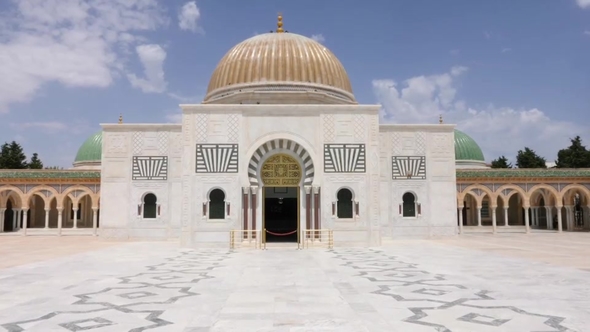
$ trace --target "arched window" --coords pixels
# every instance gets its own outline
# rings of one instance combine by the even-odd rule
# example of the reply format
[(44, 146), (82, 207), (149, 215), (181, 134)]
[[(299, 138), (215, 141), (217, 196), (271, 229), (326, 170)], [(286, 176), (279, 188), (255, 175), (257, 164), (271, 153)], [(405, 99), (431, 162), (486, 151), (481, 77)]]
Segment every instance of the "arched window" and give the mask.
[(416, 217), (416, 198), (413, 193), (407, 192), (402, 196), (403, 204), (403, 217)]
[(353, 218), (353, 194), (348, 188), (343, 188), (338, 191), (337, 196), (337, 217), (345, 219), (346, 218)]
[(225, 219), (225, 193), (220, 189), (213, 189), (209, 194), (209, 219)]
[(157, 216), (157, 199), (156, 195), (152, 193), (147, 193), (143, 198), (143, 218), (150, 219), (156, 218)]

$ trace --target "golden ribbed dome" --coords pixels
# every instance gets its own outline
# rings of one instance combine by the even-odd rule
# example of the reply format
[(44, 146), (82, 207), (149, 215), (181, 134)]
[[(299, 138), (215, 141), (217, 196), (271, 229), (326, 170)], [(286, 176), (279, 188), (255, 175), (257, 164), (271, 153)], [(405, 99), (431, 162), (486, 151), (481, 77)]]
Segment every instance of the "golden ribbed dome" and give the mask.
[(204, 102), (208, 103), (223, 102), (222, 99), (241, 94), (254, 93), (289, 93), (304, 92), (308, 94), (322, 94), (322, 98), (334, 99), (335, 103), (356, 103), (348, 76), (343, 66), (335, 55), (323, 45), (311, 39), (301, 35), (290, 33), (282, 33), (278, 29), (278, 33), (268, 33), (255, 36), (244, 41), (233, 47), (221, 60), (212, 74)]

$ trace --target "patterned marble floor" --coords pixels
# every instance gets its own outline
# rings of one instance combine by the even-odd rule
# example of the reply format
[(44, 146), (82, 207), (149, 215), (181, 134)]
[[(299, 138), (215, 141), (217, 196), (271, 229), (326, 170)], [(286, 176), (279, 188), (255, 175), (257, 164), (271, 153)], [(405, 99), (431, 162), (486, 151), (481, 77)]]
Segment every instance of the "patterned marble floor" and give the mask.
[(171, 243), (129, 243), (0, 270), (0, 331), (101, 331), (241, 331), (451, 331), (456, 332), (519, 331), (590, 331), (590, 273), (583, 270), (445, 245), (430, 241), (407, 241), (382, 248), (349, 248), (297, 250), (289, 248), (270, 248), (266, 251), (254, 250), (229, 251), (220, 249), (184, 250)]

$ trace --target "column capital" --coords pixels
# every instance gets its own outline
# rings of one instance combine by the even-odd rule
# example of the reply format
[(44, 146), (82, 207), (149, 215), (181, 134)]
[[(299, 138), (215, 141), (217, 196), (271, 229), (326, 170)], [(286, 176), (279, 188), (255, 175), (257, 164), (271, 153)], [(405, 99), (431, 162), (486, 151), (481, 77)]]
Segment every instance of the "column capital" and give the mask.
[(319, 186), (313, 186), (313, 192), (314, 194), (318, 194), (320, 190), (321, 187)]
[(99, 210), (99, 208), (95, 206), (96, 207), (93, 207), (91, 208), (93, 212), (95, 212)]
[(250, 189), (250, 187), (242, 187), (242, 193), (244, 194), (248, 194)]
[(251, 186), (250, 189), (252, 194), (256, 194), (258, 190), (258, 186)]
[(312, 186), (304, 186), (305, 193), (308, 195), (311, 194), (312, 188)]

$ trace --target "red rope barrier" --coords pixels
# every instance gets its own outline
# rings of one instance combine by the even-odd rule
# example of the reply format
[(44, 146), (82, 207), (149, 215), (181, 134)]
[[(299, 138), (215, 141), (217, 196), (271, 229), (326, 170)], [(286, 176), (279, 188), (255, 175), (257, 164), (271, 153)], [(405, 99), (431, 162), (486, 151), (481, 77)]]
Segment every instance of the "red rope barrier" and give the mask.
[(275, 236), (286, 236), (291, 235), (297, 233), (297, 230), (291, 232), (285, 233), (274, 233), (267, 230), (264, 230), (268, 233)]

